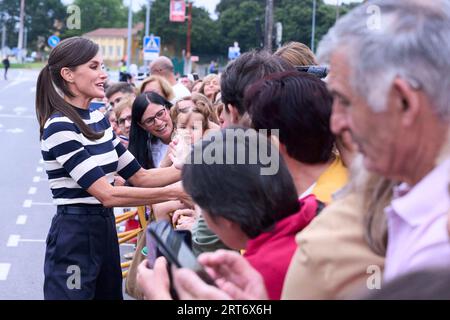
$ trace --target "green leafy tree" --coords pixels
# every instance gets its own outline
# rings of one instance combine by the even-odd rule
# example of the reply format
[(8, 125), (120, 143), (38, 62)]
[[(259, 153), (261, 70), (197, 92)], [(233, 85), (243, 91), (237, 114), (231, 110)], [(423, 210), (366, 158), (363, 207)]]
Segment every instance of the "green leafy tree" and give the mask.
[[(231, 45), (234, 41), (238, 41), (243, 52), (253, 48), (260, 48), (263, 42), (266, 0), (221, 0), (216, 9), (219, 16), (219, 20), (221, 44)], [(302, 42), (310, 46), (311, 42), (311, 36), (312, 10), (313, 0), (274, 0), (274, 22), (281, 22), (283, 25), (283, 32), (282, 43), (290, 41), (297, 41)], [(327, 5), (321, 0), (317, 0), (316, 22), (315, 45), (335, 22), (336, 16), (336, 7), (332, 5)], [(342, 16), (357, 4), (350, 5), (342, 5), (340, 11)]]
[[(57, 33), (59, 28), (58, 21), (63, 21), (65, 17), (66, 13), (65, 7), (60, 0), (34, 0), (32, 1), (26, 1), (24, 25), (27, 30), (27, 47), (31, 50), (38, 50), (37, 46), (39, 38), (46, 40), (52, 34)], [(18, 26), (20, 15), (20, 1), (14, 0), (0, 0), (0, 10), (1, 22), (5, 23), (7, 31), (6, 36), (6, 45), (10, 47), (17, 47), (18, 41)]]
[(224, 11), (219, 11), (219, 25), (221, 37), (222, 37), (220, 50), (227, 53), (227, 47), (232, 46), (235, 41), (238, 42), (242, 52), (260, 46), (262, 40), (264, 25), (265, 8), (262, 4), (262, 1), (246, 0), (248, 1), (235, 2), (231, 3), (227, 6), (217, 6)]
[[(187, 25), (187, 19), (184, 23), (176, 22), (170, 22), (169, 18), (170, 12), (170, 0), (156, 0), (152, 6), (150, 20), (150, 32), (161, 37), (163, 45), (168, 44), (173, 45), (178, 57), (183, 49), (186, 49)], [(192, 13), (191, 48), (192, 54), (213, 54), (217, 52), (217, 45), (221, 39), (218, 31), (218, 24), (209, 17), (209, 13), (204, 9), (193, 6)], [(146, 5), (136, 15), (136, 22), (145, 22), (146, 12)]]
[(99, 28), (127, 28), (127, 17), (128, 9), (123, 4), (123, 0), (75, 0), (74, 4), (80, 8), (81, 28), (80, 30), (67, 30), (63, 33), (65, 37), (79, 35), (92, 31)]

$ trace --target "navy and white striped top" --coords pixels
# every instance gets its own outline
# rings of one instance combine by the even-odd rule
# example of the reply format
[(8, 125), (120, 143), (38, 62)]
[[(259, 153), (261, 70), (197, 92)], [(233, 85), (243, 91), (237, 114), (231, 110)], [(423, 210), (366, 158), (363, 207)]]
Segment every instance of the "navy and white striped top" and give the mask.
[(80, 204), (101, 204), (98, 200), (86, 191), (94, 182), (104, 175), (111, 184), (115, 181), (113, 176), (117, 173), (126, 180), (136, 173), (141, 167), (130, 152), (126, 150), (115, 135), (108, 121), (99, 110), (92, 111), (75, 108), (85, 123), (96, 132), (105, 131), (104, 136), (98, 140), (92, 141), (83, 136), (80, 130), (69, 118), (57, 113), (51, 116), (45, 124), (41, 144), (41, 149), (55, 205)]

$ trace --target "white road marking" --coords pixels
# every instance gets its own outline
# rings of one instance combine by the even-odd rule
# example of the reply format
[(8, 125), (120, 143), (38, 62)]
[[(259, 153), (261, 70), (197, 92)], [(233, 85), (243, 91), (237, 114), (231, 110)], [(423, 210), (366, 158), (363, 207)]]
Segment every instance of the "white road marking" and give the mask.
[(33, 178), (33, 182), (36, 183), (40, 181), (41, 177), (40, 176), (36, 176), (34, 177)]
[(30, 187), (29, 191), (28, 192), (29, 195), (34, 195), (36, 193), (37, 189), (36, 187)]
[(36, 172), (40, 173), (43, 172), (43, 168), (41, 167), (37, 167), (36, 170)]
[(30, 199), (28, 199), (24, 201), (23, 206), (23, 207), (28, 208), (30, 208), (32, 204), (32, 200)]
[(20, 239), (20, 235), (10, 235), (10, 236), (7, 243), (7, 247), (17, 247), (19, 243)]
[(7, 129), (6, 132), (16, 134), (25, 132), (24, 131), (24, 130), (19, 128), (16, 128), (12, 129)]
[(8, 277), (9, 272), (11, 265), (10, 263), (0, 263), (0, 281), (6, 281)]
[(14, 113), (18, 114), (16, 115), (21, 115), (23, 113), (28, 109), (24, 107), (17, 107), (13, 109)]
[(12, 118), (29, 119), (36, 119), (36, 116), (30, 115), (25, 115), (9, 114), (0, 114), (0, 118)]
[(23, 242), (41, 243), (45, 243), (47, 241), (44, 239), (21, 239), (18, 241)]
[(27, 219), (27, 215), (19, 215), (16, 222), (17, 225), (22, 225), (26, 224)]
[(51, 203), (36, 202), (31, 203), (34, 205), (48, 206), (52, 206), (55, 204)]

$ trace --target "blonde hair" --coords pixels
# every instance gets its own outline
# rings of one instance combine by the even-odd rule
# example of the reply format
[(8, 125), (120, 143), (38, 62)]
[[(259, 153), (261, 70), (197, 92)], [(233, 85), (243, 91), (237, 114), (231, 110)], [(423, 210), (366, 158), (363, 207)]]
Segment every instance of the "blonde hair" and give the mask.
[(121, 100), (117, 103), (113, 109), (114, 112), (117, 120), (118, 120), (121, 114), (126, 108), (130, 108), (130, 110), (132, 110), (132, 106), (135, 99), (134, 95), (128, 94), (124, 96), (123, 96)]
[(314, 54), (309, 47), (302, 43), (298, 42), (289, 42), (277, 50), (274, 55), (279, 57), (293, 66), (301, 66), (318, 65)]
[(139, 92), (140, 94), (144, 93), (144, 88), (145, 90), (146, 85), (152, 82), (157, 82), (161, 88), (163, 96), (166, 100), (171, 101), (175, 98), (175, 96), (172, 88), (170, 84), (167, 80), (160, 76), (154, 75), (152, 75), (144, 80), (141, 85)]
[[(217, 118), (215, 114), (212, 110), (212, 106), (210, 101), (203, 95), (198, 93), (192, 93), (192, 95), (181, 99), (177, 101), (170, 111), (171, 118), (174, 123), (177, 123), (177, 118), (181, 113), (185, 114), (194, 112), (202, 115), (204, 119), (203, 124), (203, 130), (209, 129), (209, 121), (213, 121), (213, 122), (217, 123)], [(189, 108), (180, 108), (180, 101), (192, 101), (195, 107)]]
[(368, 245), (373, 252), (381, 256), (385, 256), (387, 248), (387, 219), (384, 210), (391, 202), (394, 188), (398, 183), (374, 173), (369, 172), (364, 168), (363, 161), (363, 157), (360, 153), (353, 161), (350, 167), (350, 181), (344, 193), (339, 196), (344, 196), (350, 193), (357, 194), (360, 201), (358, 207), (353, 209), (364, 212), (362, 219), (362, 225), (364, 229), (364, 237)]

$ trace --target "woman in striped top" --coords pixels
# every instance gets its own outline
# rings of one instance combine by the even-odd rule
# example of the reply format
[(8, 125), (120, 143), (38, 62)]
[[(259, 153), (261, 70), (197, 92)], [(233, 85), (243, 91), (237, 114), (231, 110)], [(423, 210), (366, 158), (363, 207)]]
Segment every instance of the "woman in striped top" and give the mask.
[[(99, 111), (88, 111), (91, 99), (104, 97), (104, 84), (107, 79), (98, 45), (87, 39), (75, 37), (63, 41), (52, 50), (47, 66), (40, 73), (37, 84), (36, 111), (40, 127), (41, 148), (57, 213), (53, 219), (47, 240), (44, 270), (45, 275), (44, 290), (44, 299), (122, 299), (122, 283), (119, 250), (112, 206), (135, 206), (177, 199), (188, 200), (179, 183), (171, 185), (180, 179), (180, 171), (173, 167), (160, 169), (144, 170), (122, 145), (114, 133), (109, 123)], [(135, 187), (113, 186), (114, 176), (117, 173)]]

